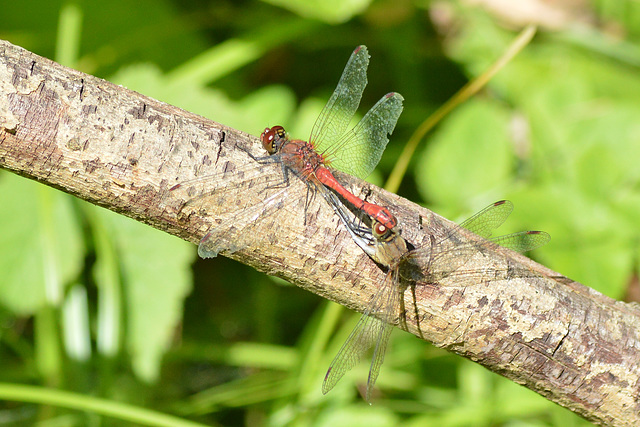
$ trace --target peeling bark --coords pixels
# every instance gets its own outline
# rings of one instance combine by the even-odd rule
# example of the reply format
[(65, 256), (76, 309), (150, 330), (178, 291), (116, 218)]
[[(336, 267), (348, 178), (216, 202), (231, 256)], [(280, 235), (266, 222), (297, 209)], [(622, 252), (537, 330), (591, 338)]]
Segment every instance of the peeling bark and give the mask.
[[(304, 214), (304, 199), (274, 210), (266, 218), (259, 216), (266, 196), (251, 186), (262, 179), (250, 173), (248, 152), (262, 156), (256, 138), (105, 81), (62, 66), (0, 40), (0, 166), (196, 243), (213, 224), (224, 224), (230, 210), (252, 206), (259, 219), (249, 218), (228, 236), (245, 239), (247, 246), (230, 257), (361, 312), (386, 276), (352, 241), (321, 197), (312, 200)], [(640, 312), (635, 306), (616, 301), (510, 251), (497, 248), (491, 253), (483, 253), (469, 261), (477, 268), (527, 268), (531, 277), (496, 281), (469, 287), (422, 285), (404, 295), (406, 330), (495, 371), (596, 423), (621, 426), (640, 425), (640, 357)], [(452, 227), (452, 223), (408, 201), (347, 176), (339, 175), (354, 191), (390, 208), (402, 225), (404, 236), (415, 245), (431, 233), (443, 234)], [(178, 182), (209, 174), (218, 174), (220, 179), (210, 183), (212, 195), (191, 204), (188, 187), (183, 193), (167, 191)], [(282, 176), (278, 166), (266, 164), (260, 172), (266, 180)], [(304, 186), (294, 179), (286, 193)]]

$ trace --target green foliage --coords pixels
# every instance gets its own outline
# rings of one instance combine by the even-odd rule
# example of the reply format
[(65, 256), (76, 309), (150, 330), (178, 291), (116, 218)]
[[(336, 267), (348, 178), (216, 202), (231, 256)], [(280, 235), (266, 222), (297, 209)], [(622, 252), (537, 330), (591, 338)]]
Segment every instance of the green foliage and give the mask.
[[(175, 105), (192, 112), (205, 116), (215, 116), (215, 120), (228, 126), (250, 133), (255, 133), (255, 129), (261, 129), (265, 127), (265, 123), (284, 123), (290, 120), (295, 108), (295, 98), (291, 90), (283, 86), (275, 85), (261, 88), (238, 101), (233, 100), (221, 90), (209, 88), (201, 84), (189, 82), (177, 82), (163, 74), (158, 67), (148, 64), (136, 64), (122, 69), (112, 77), (113, 81), (142, 93)], [(215, 110), (215, 114), (210, 113)]]
[(14, 175), (2, 173), (0, 184), (0, 192), (2, 199), (0, 206), (0, 222), (4, 230), (0, 234), (0, 245), (3, 249), (3, 255), (0, 259), (0, 300), (7, 309), (19, 315), (32, 315), (46, 304), (60, 305), (63, 295), (65, 286), (77, 277), (82, 268), (83, 258), (81, 232), (70, 197)]
[[(315, 297), (221, 259), (195, 262), (195, 247), (140, 224), (13, 175), (2, 172), (0, 178), (0, 358), (3, 368), (0, 381), (53, 386), (76, 393), (72, 396), (0, 385), (0, 399), (39, 403), (37, 414), (26, 404), (2, 403), (3, 415), (23, 424), (37, 420), (70, 425), (100, 424), (94, 412), (121, 420), (133, 420), (127, 409), (109, 405), (108, 401), (121, 401), (209, 424), (296, 425), (586, 425), (579, 418), (521, 387), (401, 332), (394, 333), (377, 386), (380, 392), (371, 408), (354, 391), (366, 382), (367, 365), (356, 367), (325, 397), (319, 391), (326, 368), (353, 326), (355, 317), (341, 322), (340, 311)], [(403, 94), (406, 105), (381, 166), (388, 173), (409, 134), (467, 80), (478, 76), (499, 57), (516, 34), (500, 26), (497, 19), (464, 3), (450, 2), (446, 9), (428, 9), (448, 36), (434, 35), (424, 12), (432, 2), (347, 2), (122, 2), (65, 3), (38, 2), (42, 13), (33, 14), (34, 3), (15, 2), (5, 5), (3, 38), (43, 55), (257, 136), (266, 125), (283, 124), (294, 137), (306, 138), (354, 46), (367, 44), (372, 57), (361, 113), (391, 89)], [(556, 32), (542, 30), (532, 44), (493, 79), (482, 93), (461, 106), (442, 122), (415, 159), (400, 195), (421, 202), (449, 218), (463, 218), (490, 202), (507, 197), (517, 206), (508, 231), (537, 228), (550, 232), (553, 241), (534, 255), (546, 265), (613, 297), (621, 298), (637, 267), (640, 205), (639, 181), (640, 85), (635, 5), (604, 0), (591, 12), (622, 31), (617, 41), (598, 28), (567, 26)], [(176, 420), (142, 414), (136, 420), (154, 425), (175, 425)], [(83, 400), (80, 395), (96, 396), (107, 400)]]
[[(471, 100), (460, 107), (429, 141), (429, 148), (424, 151), (415, 170), (416, 182), (421, 193), (438, 205), (447, 206), (463, 206), (477, 197), (486, 198), (486, 193), (493, 191), (497, 193), (504, 182), (512, 179), (512, 171), (515, 160), (515, 155), (508, 132), (509, 122), (509, 114), (505, 107), (498, 102), (482, 100)], [(456, 168), (456, 173), (452, 173), (452, 167)]]
[(294, 0), (264, 0), (268, 3), (285, 8), (305, 18), (317, 19), (328, 23), (335, 24), (342, 23), (352, 18), (356, 15), (363, 12), (367, 8), (371, 2), (370, 0), (311, 0), (302, 2)]
[[(110, 317), (119, 314), (109, 306), (118, 304), (119, 295), (125, 302), (124, 312), (126, 336), (125, 345), (133, 370), (140, 379), (149, 382), (156, 381), (160, 370), (160, 361), (170, 342), (175, 327), (181, 320), (184, 299), (191, 290), (190, 264), (194, 261), (194, 254), (189, 244), (172, 236), (160, 233), (150, 227), (101, 208), (94, 208), (91, 217), (97, 243), (113, 254), (108, 254), (96, 249), (95, 277), (100, 299), (100, 332), (117, 338), (117, 334), (107, 332), (118, 319)], [(109, 269), (123, 278), (123, 295), (112, 288), (119, 284), (107, 279)], [(110, 351), (104, 351), (111, 356)]]
[[(542, 258), (550, 267), (614, 297), (623, 297), (635, 257), (640, 225), (628, 214), (638, 206), (639, 175), (635, 166), (640, 155), (640, 147), (633, 135), (640, 135), (639, 106), (640, 86), (637, 71), (605, 57), (581, 50), (568, 43), (538, 43), (530, 46), (489, 83), (488, 89), (500, 95), (481, 102), (471, 102), (456, 111), (440, 129), (423, 155), (424, 177), (418, 181), (426, 197), (443, 206), (463, 206), (475, 196), (491, 195), (490, 199), (504, 197), (514, 201), (517, 208), (514, 216), (527, 215), (527, 222), (553, 234), (552, 244), (541, 252)], [(451, 50), (452, 57), (470, 69), (479, 70), (489, 65), (485, 52), (506, 46), (509, 35), (489, 21), (467, 16), (464, 36), (457, 39)], [(457, 167), (457, 174), (448, 174), (444, 169), (453, 164)]]

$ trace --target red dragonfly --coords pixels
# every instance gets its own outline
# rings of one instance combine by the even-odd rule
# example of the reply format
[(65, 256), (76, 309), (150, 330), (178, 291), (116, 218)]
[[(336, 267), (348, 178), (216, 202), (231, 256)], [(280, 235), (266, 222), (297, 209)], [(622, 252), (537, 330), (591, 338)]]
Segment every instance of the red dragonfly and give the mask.
[[(229, 223), (213, 227), (203, 238), (199, 246), (199, 253), (203, 258), (214, 257), (221, 251), (234, 252), (246, 246), (257, 234), (250, 231), (257, 219), (272, 216), (269, 209), (281, 209), (286, 205), (302, 198), (304, 191), (296, 191), (289, 184), (289, 171), (300, 178), (313, 195), (318, 191), (330, 203), (342, 203), (332, 194), (331, 189), (356, 209), (360, 209), (386, 227), (393, 228), (397, 225), (397, 220), (386, 207), (381, 207), (362, 200), (343, 187), (331, 172), (330, 166), (361, 178), (368, 177), (379, 161), (402, 110), (402, 96), (396, 93), (390, 93), (382, 97), (365, 115), (356, 126), (346, 131), (357, 109), (367, 82), (366, 72), (370, 58), (365, 46), (359, 46), (353, 52), (333, 93), (315, 123), (308, 142), (288, 138), (283, 126), (274, 126), (263, 131), (260, 138), (269, 155), (265, 157), (255, 157), (248, 153), (257, 163), (249, 164), (246, 170), (234, 171), (249, 178), (237, 186), (260, 191), (279, 189), (275, 193), (267, 195), (255, 206), (244, 206), (229, 216)], [(170, 190), (174, 195), (179, 188), (197, 196), (193, 197), (187, 194), (189, 204), (213, 193), (205, 188), (214, 178), (210, 175), (174, 185)], [(282, 183), (273, 185), (273, 179), (262, 171), (264, 162), (280, 164), (283, 174)], [(232, 237), (227, 234), (232, 229), (236, 232)], [(262, 229), (268, 229), (262, 223)], [(219, 190), (216, 196), (221, 196)]]
[[(492, 231), (501, 225), (513, 210), (513, 203), (503, 200), (486, 207), (453, 229), (439, 240), (428, 239), (423, 245), (409, 251), (407, 242), (401, 237), (397, 229), (390, 229), (375, 220), (369, 229), (358, 225), (343, 208), (335, 208), (336, 212), (347, 227), (355, 241), (375, 262), (389, 269), (386, 278), (360, 319), (332, 362), (326, 374), (322, 388), (324, 394), (331, 390), (344, 374), (359, 362), (365, 352), (374, 347), (367, 383), (366, 400), (370, 401), (373, 388), (383, 362), (387, 344), (392, 330), (392, 325), (397, 317), (406, 283), (429, 284), (437, 286), (472, 286), (476, 284), (519, 277), (530, 277), (536, 273), (526, 270), (511, 269), (502, 271), (488, 269), (474, 270), (465, 269), (465, 265), (474, 254), (497, 244), (521, 252), (526, 252), (544, 245), (550, 240), (549, 234), (541, 231), (525, 231), (491, 238)], [(465, 228), (483, 238), (478, 240), (461, 240), (459, 228)]]

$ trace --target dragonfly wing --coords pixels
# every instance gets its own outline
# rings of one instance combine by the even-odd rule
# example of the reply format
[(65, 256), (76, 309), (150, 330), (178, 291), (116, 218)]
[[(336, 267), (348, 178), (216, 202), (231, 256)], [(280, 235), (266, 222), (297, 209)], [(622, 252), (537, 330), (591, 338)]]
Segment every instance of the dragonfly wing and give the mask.
[(491, 204), (460, 224), (460, 227), (464, 228), (499, 245), (523, 253), (543, 246), (550, 241), (550, 235), (542, 231), (524, 231), (498, 237), (490, 238), (494, 230), (503, 224), (514, 208), (513, 203), (507, 200), (503, 200)]
[(498, 245), (501, 245), (519, 252), (525, 252), (539, 247), (547, 243), (551, 237), (546, 233), (535, 231), (525, 231), (485, 240), (487, 239), (470, 240), (462, 244), (445, 239), (432, 247), (424, 246), (411, 252), (406, 259), (418, 268), (411, 269), (406, 268), (402, 271), (413, 274), (408, 279), (444, 286), (462, 287), (499, 280), (504, 280), (522, 277), (537, 277), (538, 274), (529, 269), (515, 266), (509, 266), (506, 260), (503, 266), (490, 266), (478, 268), (468, 268), (469, 261), (475, 256), (481, 253), (485, 253)]
[(287, 214), (280, 212), (276, 214), (275, 211), (286, 209), (288, 205), (297, 199), (288, 197), (289, 187), (280, 189), (252, 206), (246, 206), (239, 211), (230, 212), (219, 216), (215, 219), (216, 225), (210, 228), (199, 244), (198, 251), (199, 256), (203, 258), (212, 258), (223, 252), (230, 254), (270, 237), (265, 230), (274, 230), (278, 228), (278, 219), (285, 215), (289, 218), (295, 218), (301, 209), (294, 209)]
[[(380, 160), (389, 140), (388, 136), (392, 133), (403, 108), (403, 97), (397, 93), (389, 93), (381, 98), (366, 114), (354, 128), (343, 135), (337, 143), (327, 150), (325, 154), (331, 161), (331, 165), (337, 169), (364, 179), (374, 170)], [(339, 156), (335, 155), (339, 152)]]
[(399, 276), (398, 270), (393, 270), (389, 276), (392, 277), (390, 291), (386, 293), (386, 301), (381, 308), (385, 311), (381, 328), (378, 332), (378, 335), (369, 371), (365, 398), (369, 403), (371, 400), (372, 392), (383, 362), (390, 336), (393, 329), (391, 323), (398, 310), (401, 294), (398, 282)]
[[(355, 366), (362, 358), (363, 354), (369, 350), (373, 345), (383, 339), (388, 339), (391, 327), (387, 322), (379, 319), (376, 315), (385, 318), (389, 309), (385, 304), (394, 298), (393, 294), (398, 292), (394, 288), (392, 275), (388, 274), (383, 284), (374, 297), (368, 309), (362, 316), (330, 365), (325, 377), (322, 388), (323, 394), (329, 392), (345, 374)], [(368, 381), (368, 389), (370, 383), (372, 388), (377, 376), (377, 370), (372, 382)], [(382, 358), (378, 362), (382, 364)], [(383, 346), (386, 348), (386, 341)]]
[(373, 355), (368, 377), (366, 393), (365, 398), (367, 402), (371, 401), (372, 394), (374, 386), (380, 371), (381, 366), (383, 362), (390, 336), (393, 328), (391, 324), (383, 323), (381, 330), (379, 332), (379, 337)]
[[(212, 217), (214, 225), (208, 230), (199, 245), (199, 255), (204, 258), (216, 257), (222, 251), (232, 253), (257, 242), (262, 236), (269, 237), (265, 230), (276, 229), (276, 220), (283, 217), (274, 213), (277, 209), (289, 210), (287, 218), (297, 218), (301, 211), (297, 205), (306, 199), (306, 186), (297, 178), (287, 180), (283, 175), (281, 165), (274, 156), (264, 161), (257, 161), (248, 158), (246, 163), (239, 166), (234, 163), (222, 163), (214, 165), (213, 173), (183, 182), (172, 187), (167, 193), (166, 198), (183, 200), (178, 215), (187, 218), (193, 212)], [(175, 200), (171, 200), (170, 204), (175, 205)]]
[(491, 239), (489, 240), (499, 245), (521, 253), (527, 252), (538, 248), (545, 245), (550, 241), (551, 237), (549, 234), (543, 231), (523, 231), (521, 232), (513, 233), (508, 235), (500, 236)]
[(493, 230), (503, 224), (514, 209), (513, 203), (506, 200), (502, 200), (489, 205), (460, 224), (460, 227), (464, 228), (484, 238), (489, 238), (492, 234)]
[(313, 144), (320, 153), (324, 151), (342, 136), (359, 105), (364, 89), (368, 83), (366, 74), (369, 62), (369, 55), (366, 47), (363, 45), (356, 48), (349, 59), (337, 86), (330, 98), (317, 119), (312, 130), (309, 142)]
[(529, 269), (520, 267), (504, 268), (485, 267), (487, 268), (467, 269), (463, 269), (456, 271), (439, 271), (427, 274), (421, 280), (422, 283), (451, 288), (469, 287), (483, 284), (486, 285), (499, 281), (512, 280), (519, 278), (530, 278), (543, 277), (538, 273)]
[(372, 347), (375, 339), (384, 328), (384, 323), (378, 319), (367, 315), (362, 316), (349, 336), (332, 362), (326, 374), (322, 387), (323, 395), (331, 390), (344, 375), (344, 374), (350, 370), (361, 360), (364, 353)]

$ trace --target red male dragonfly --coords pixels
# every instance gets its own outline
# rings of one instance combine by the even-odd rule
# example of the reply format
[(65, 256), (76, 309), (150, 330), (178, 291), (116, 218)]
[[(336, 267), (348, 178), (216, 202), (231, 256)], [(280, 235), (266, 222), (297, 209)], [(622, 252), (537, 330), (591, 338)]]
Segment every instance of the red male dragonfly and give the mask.
[[(368, 350), (375, 347), (367, 381), (366, 400), (370, 401), (373, 388), (383, 362), (387, 344), (392, 330), (392, 324), (398, 315), (403, 291), (407, 281), (415, 283), (464, 287), (499, 280), (507, 280), (519, 277), (529, 277), (534, 273), (528, 270), (511, 269), (502, 271), (486, 269), (480, 271), (465, 269), (465, 265), (474, 254), (497, 244), (521, 252), (526, 252), (544, 245), (550, 240), (549, 234), (541, 231), (525, 231), (491, 238), (492, 231), (504, 222), (513, 210), (513, 203), (503, 200), (488, 206), (459, 225), (438, 241), (428, 239), (427, 243), (409, 251), (407, 242), (400, 236), (398, 229), (389, 229), (375, 220), (369, 229), (359, 226), (343, 208), (338, 207), (334, 209), (348, 229), (354, 240), (375, 262), (389, 269), (384, 282), (332, 362), (326, 374), (322, 388), (324, 394), (331, 390), (347, 371), (356, 365)], [(460, 228), (465, 228), (483, 238), (477, 241), (459, 240)]]
[[(328, 196), (331, 188), (347, 202), (389, 228), (395, 227), (397, 221), (387, 208), (368, 203), (357, 197), (344, 188), (332, 174), (329, 165), (350, 174), (363, 178), (370, 174), (379, 161), (402, 110), (402, 96), (396, 93), (390, 93), (382, 97), (351, 130), (346, 131), (359, 105), (367, 80), (366, 73), (370, 57), (365, 46), (360, 46), (352, 53), (336, 88), (314, 125), (308, 142), (289, 139), (282, 125), (266, 128), (261, 135), (261, 141), (270, 156), (259, 158), (249, 155), (257, 161), (241, 172), (251, 178), (243, 186), (257, 192), (282, 187), (277, 193), (267, 195), (259, 204), (248, 207), (242, 207), (228, 218), (229, 222), (215, 226), (204, 236), (199, 246), (199, 255), (204, 258), (214, 257), (223, 250), (232, 253), (246, 246), (259, 233), (252, 233), (251, 229), (258, 218), (273, 216), (270, 210), (277, 209), (309, 195), (302, 191), (295, 192), (289, 185), (289, 172), (299, 177), (313, 194), (319, 191), (329, 203), (341, 203), (337, 198)], [(205, 189), (212, 176), (205, 176), (175, 185), (169, 190), (174, 194), (181, 189), (197, 194), (186, 203), (191, 204), (199, 198), (213, 194)], [(279, 163), (283, 173), (283, 181), (274, 185), (272, 177), (260, 176), (261, 163)], [(231, 229), (235, 230), (232, 236), (228, 234)]]

